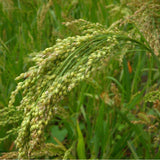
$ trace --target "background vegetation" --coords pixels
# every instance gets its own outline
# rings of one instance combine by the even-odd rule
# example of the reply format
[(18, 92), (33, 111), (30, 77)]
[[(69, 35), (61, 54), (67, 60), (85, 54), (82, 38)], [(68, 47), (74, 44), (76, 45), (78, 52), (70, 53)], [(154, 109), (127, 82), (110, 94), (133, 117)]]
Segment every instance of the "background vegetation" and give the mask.
[[(54, 118), (46, 132), (46, 142), (54, 144), (58, 146), (54, 153), (49, 155), (43, 155), (42, 158), (67, 158), (137, 158), (160, 158), (160, 124), (160, 100), (159, 95), (160, 73), (159, 52), (160, 54), (160, 4), (158, 0), (131, 0), (133, 1), (122, 0), (48, 0), (29, 1), (25, 0), (0, 0), (0, 102), (0, 108), (2, 109), (8, 106), (9, 99), (12, 91), (16, 88), (16, 83), (15, 78), (21, 73), (27, 71), (29, 67), (33, 65), (32, 57), (38, 52), (55, 44), (57, 38), (63, 39), (69, 36), (73, 36), (79, 34), (78, 29), (73, 27), (67, 28), (62, 23), (81, 18), (93, 22), (98, 22), (102, 24), (107, 28), (117, 28), (122, 31), (127, 32), (129, 36), (137, 38), (142, 44), (150, 47), (154, 56), (142, 47), (137, 46), (133, 48), (129, 45), (115, 50), (118, 56), (114, 56), (106, 59), (100, 71), (93, 73), (92, 79), (80, 83), (60, 104), (66, 109), (66, 116), (58, 116)], [(16, 137), (12, 137), (0, 143), (0, 153), (8, 153), (16, 150), (14, 143)], [(4, 137), (10, 126), (0, 127), (0, 137)], [(17, 157), (14, 151), (10, 158)], [(17, 100), (23, 98), (19, 94)], [(5, 158), (11, 155), (5, 154)]]

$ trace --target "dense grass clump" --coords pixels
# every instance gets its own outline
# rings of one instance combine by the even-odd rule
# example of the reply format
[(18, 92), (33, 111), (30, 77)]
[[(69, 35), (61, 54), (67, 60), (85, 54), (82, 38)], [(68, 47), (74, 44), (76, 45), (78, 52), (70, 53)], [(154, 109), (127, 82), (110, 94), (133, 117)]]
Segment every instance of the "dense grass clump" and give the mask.
[[(9, 77), (8, 83), (13, 85), (8, 94), (11, 97), (1, 102), (0, 114), (2, 118), (0, 120), (0, 127), (7, 131), (1, 134), (0, 142), (7, 142), (10, 146), (9, 150), (12, 150), (16, 145), (15, 151), (3, 154), (2, 158), (105, 158), (158, 158), (160, 155), (160, 150), (159, 145), (160, 141), (159, 132), (160, 113), (159, 102), (159, 82), (160, 72), (159, 52), (158, 25), (159, 21), (160, 7), (157, 1), (153, 1), (136, 4), (134, 1), (129, 3), (117, 1), (114, 3), (104, 1), (96, 2), (98, 6), (97, 10), (99, 14), (97, 14), (92, 10), (88, 13), (79, 11), (84, 5), (95, 7), (92, 0), (86, 2), (78, 1), (72, 2), (70, 6), (64, 1), (57, 1), (53, 6), (53, 0), (44, 2), (18, 2), (6, 1), (9, 3), (1, 3), (2, 12), (6, 17), (5, 21), (7, 25), (11, 22), (6, 18), (11, 16), (10, 13), (6, 14), (7, 5), (11, 7), (17, 6), (20, 10), (26, 7), (26, 12), (32, 6), (32, 16), (36, 15), (36, 23), (27, 13), (27, 20), (32, 23), (31, 25), (27, 23), (21, 26), (24, 30), (22, 38), (27, 45), (26, 50), (32, 43), (36, 49), (43, 49), (39, 52), (34, 52), (27, 57), (20, 52), (17, 56), (16, 64), (17, 68), (24, 67)], [(2, 54), (9, 53), (2, 57), (10, 67), (8, 71), (13, 71), (11, 62), (16, 56), (8, 56), (12, 47), (14, 53), (19, 50), (13, 46), (9, 49), (6, 43), (1, 40)], [(70, 19), (83, 17), (92, 21), (90, 22), (83, 19), (79, 19), (63, 23), (62, 22), (68, 16)], [(106, 12), (112, 14), (112, 18), (105, 23), (106, 18)], [(2, 79), (4, 79), (6, 70), (2, 64)], [(66, 7), (75, 9), (75, 12), (65, 9)], [(96, 22), (101, 14), (101, 24)], [(104, 9), (103, 3), (106, 4), (106, 11)], [(22, 44), (16, 40), (14, 43)], [(52, 47), (46, 48), (49, 44)], [(59, 11), (63, 11), (63, 16)], [(54, 37), (59, 37), (56, 41)], [(2, 81), (1, 86), (5, 86)], [(135, 4), (135, 8), (131, 7)], [(11, 82), (15, 78), (16, 81)], [(28, 27), (28, 34), (26, 31)]]

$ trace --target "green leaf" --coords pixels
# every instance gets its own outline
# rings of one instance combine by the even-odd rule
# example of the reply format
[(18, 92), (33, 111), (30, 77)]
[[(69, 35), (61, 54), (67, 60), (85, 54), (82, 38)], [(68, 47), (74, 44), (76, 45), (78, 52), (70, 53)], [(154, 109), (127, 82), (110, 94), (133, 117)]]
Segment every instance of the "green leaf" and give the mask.
[(59, 127), (57, 126), (53, 126), (51, 129), (52, 137), (47, 141), (51, 142), (56, 143), (54, 139), (52, 138), (55, 137), (61, 142), (63, 141), (67, 134), (67, 130), (65, 129), (59, 129)]
[(133, 155), (135, 159), (139, 159), (138, 154), (137, 156), (136, 150), (134, 146), (130, 140), (127, 142), (130, 149), (133, 154)]
[(78, 158), (81, 159), (86, 159), (85, 150), (85, 145), (83, 136), (79, 126), (79, 122), (77, 120), (77, 127), (78, 139), (77, 150)]

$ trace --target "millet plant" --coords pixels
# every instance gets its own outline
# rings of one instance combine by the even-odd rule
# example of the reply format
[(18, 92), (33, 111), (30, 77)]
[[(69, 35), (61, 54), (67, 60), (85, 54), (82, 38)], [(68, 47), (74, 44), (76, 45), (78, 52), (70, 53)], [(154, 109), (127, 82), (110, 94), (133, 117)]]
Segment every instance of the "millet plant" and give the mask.
[[(26, 158), (33, 158), (42, 157), (46, 154), (50, 156), (58, 155), (66, 158), (67, 153), (62, 147), (58, 147), (52, 144), (45, 144), (45, 130), (49, 125), (50, 121), (59, 114), (65, 117), (65, 109), (60, 104), (60, 103), (72, 89), (76, 87), (80, 82), (91, 78), (94, 73), (101, 70), (101, 67), (104, 62), (104, 59), (115, 56), (120, 56), (123, 58), (124, 55), (118, 55), (118, 51), (123, 47), (134, 47), (139, 46), (149, 52), (154, 56), (154, 52), (152, 50), (147, 44), (141, 42), (137, 39), (131, 37), (115, 28), (111, 30), (107, 29), (98, 23), (91, 23), (82, 19), (81, 19), (65, 23), (66, 26), (77, 26), (79, 33), (78, 35), (64, 39), (58, 39), (55, 45), (38, 53), (34, 53), (35, 57), (32, 59), (35, 65), (26, 72), (21, 74), (15, 79), (18, 81), (18, 85), (11, 95), (8, 107), (1, 109), (0, 112), (1, 117), (0, 121), (0, 125), (4, 126), (8, 125), (12, 127), (1, 141), (13, 135), (17, 136), (15, 141), (18, 152), (11, 153), (11, 157)], [(20, 102), (16, 102), (17, 96), (23, 95)]]

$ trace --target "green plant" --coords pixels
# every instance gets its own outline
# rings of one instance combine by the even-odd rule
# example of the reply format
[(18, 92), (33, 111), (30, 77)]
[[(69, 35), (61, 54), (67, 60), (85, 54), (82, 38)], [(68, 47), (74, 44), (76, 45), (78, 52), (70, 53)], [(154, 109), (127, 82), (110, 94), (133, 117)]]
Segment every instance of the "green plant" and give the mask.
[[(102, 60), (107, 56), (111, 57), (116, 55), (116, 51), (120, 49), (120, 45), (128, 45), (135, 46), (137, 45), (153, 53), (151, 49), (147, 46), (137, 40), (130, 38), (123, 33), (117, 31), (115, 32), (107, 30), (99, 24), (95, 24), (82, 20), (74, 20), (76, 21), (66, 23), (66, 25), (76, 25), (80, 27), (81, 36), (69, 37), (63, 40), (57, 40), (57, 43), (52, 47), (48, 48), (36, 55), (36, 57), (32, 59), (35, 63), (35, 66), (31, 67), (28, 72), (22, 74), (15, 80), (24, 80), (18, 83), (16, 90), (12, 92), (10, 101), (9, 102), (9, 107), (1, 110), (1, 115), (3, 115), (4, 119), (1, 119), (1, 125), (9, 125), (16, 126), (8, 132), (8, 135), (4, 138), (8, 138), (8, 136), (14, 134), (18, 135), (16, 140), (16, 144), (18, 151), (19, 158), (23, 158), (32, 157), (33, 151), (39, 150), (44, 147), (45, 138), (44, 133), (46, 127), (53, 117), (59, 114), (64, 115), (61, 113), (64, 109), (59, 106), (59, 102), (64, 99), (64, 98), (79, 82), (89, 78), (94, 71), (95, 73), (96, 67), (98, 70), (98, 62), (103, 62)], [(24, 96), (20, 102), (16, 102), (16, 98), (20, 92)], [(128, 102), (129, 99), (125, 97)], [(132, 42), (131, 44), (128, 42)]]
[[(9, 93), (14, 89), (16, 82), (11, 82), (19, 73), (24, 72), (16, 78), (18, 82), (17, 88), (12, 92), (8, 107), (2, 107), (4, 104), (7, 106), (8, 100), (1, 101), (1, 105), (0, 116), (1, 114), (0, 126), (8, 131), (1, 135), (1, 141), (5, 141), (9, 138), (16, 143), (18, 152), (13, 152), (5, 153), (2, 158), (80, 158), (159, 158), (159, 147), (159, 91), (154, 92), (150, 92), (151, 88), (158, 88), (159, 82), (159, 72), (158, 45), (157, 14), (151, 14), (150, 11), (153, 13), (155, 8), (157, 12), (159, 6), (156, 1), (145, 2), (145, 6), (135, 8), (129, 7), (123, 2), (116, 1), (113, 5), (107, 6), (105, 11), (103, 7), (104, 2), (106, 5), (113, 4), (109, 1), (100, 1), (93, 5), (91, 10), (85, 9), (95, 2), (91, 0), (85, 2), (81, 1), (75, 1), (69, 5), (62, 1), (58, 1), (53, 5), (53, 1), (37, 2), (9, 2), (20, 8), (16, 11), (21, 12), (21, 7), (27, 12), (30, 5), (36, 6), (32, 11), (32, 16), (28, 16), (28, 21), (36, 22), (18, 26), (23, 29), (23, 36), (20, 36), (20, 31), (17, 37), (21, 37), (17, 44), (26, 39), (26, 49), (31, 48), (32, 43), (36, 49), (43, 49), (54, 43), (56, 35), (63, 38), (57, 40), (55, 45), (42, 51), (30, 54), (28, 66), (22, 69), (24, 57), (22, 47), (18, 57), (9, 56), (12, 46), (9, 47), (4, 38), (0, 41), (3, 54), (8, 53), (4, 56), (0, 56), (5, 59), (1, 62), (2, 74), (1, 78), (5, 78), (6, 74), (14, 70), (10, 62), (16, 58), (15, 64), (19, 71), (12, 75), (9, 79), (8, 84), (13, 86), (7, 93), (9, 99)], [(99, 19), (106, 26), (89, 22), (82, 19), (64, 23), (74, 33), (69, 33), (73, 37), (64, 38), (63, 33), (64, 27), (60, 24), (66, 15), (77, 18), (82, 17), (95, 22)], [(136, 17), (141, 18), (141, 22), (148, 26), (145, 33), (145, 27), (142, 27)], [(7, 17), (11, 17), (11, 13), (6, 13), (4, 6), (2, 13)], [(115, 13), (110, 20), (107, 18), (106, 13)], [(5, 18), (6, 26), (11, 26), (9, 18)], [(20, 21), (31, 13), (28, 12), (20, 17)], [(27, 35), (25, 28), (26, 26), (32, 33)], [(97, 11), (102, 13), (96, 15), (94, 9), (97, 5)], [(52, 38), (50, 38), (52, 28), (55, 31)], [(17, 52), (18, 48), (13, 45), (14, 50), (13, 54)], [(70, 8), (65, 13), (63, 9), (66, 7)], [(47, 29), (48, 24), (52, 24), (50, 30)], [(9, 67), (5, 70), (5, 61)], [(3, 6), (9, 5), (8, 0)], [(69, 30), (65, 29), (66, 37)], [(63, 10), (63, 17), (59, 11)], [(6, 93), (1, 92), (1, 95), (6, 95)], [(118, 18), (124, 18), (117, 22)], [(5, 86), (2, 80), (1, 86)], [(75, 8), (74, 13), (71, 8)], [(60, 34), (57, 32), (61, 30)], [(145, 98), (142, 97), (146, 94)]]

